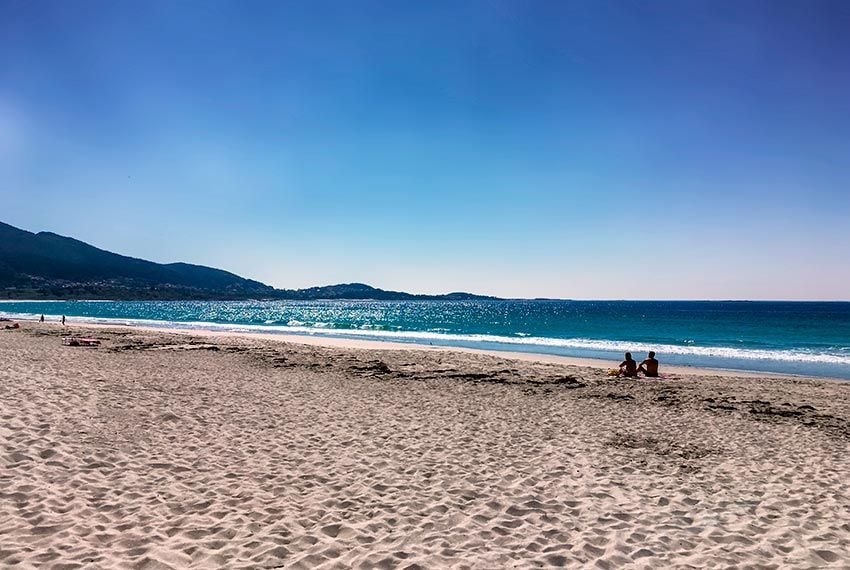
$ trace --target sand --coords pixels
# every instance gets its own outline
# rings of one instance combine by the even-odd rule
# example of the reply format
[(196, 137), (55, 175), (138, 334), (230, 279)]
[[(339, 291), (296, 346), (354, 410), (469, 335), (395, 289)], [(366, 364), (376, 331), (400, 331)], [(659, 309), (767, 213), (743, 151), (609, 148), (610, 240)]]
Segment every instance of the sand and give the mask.
[(850, 382), (696, 374), (637, 381), (608, 378), (601, 369), (457, 351), (310, 345), (234, 335), (193, 335), (124, 328), (71, 327), (74, 333), (103, 339), (100, 348), (62, 347), (63, 330), (54, 325), (27, 323), (18, 331), (0, 331), (0, 566), (27, 568), (505, 568), (572, 567), (607, 568), (850, 567)]

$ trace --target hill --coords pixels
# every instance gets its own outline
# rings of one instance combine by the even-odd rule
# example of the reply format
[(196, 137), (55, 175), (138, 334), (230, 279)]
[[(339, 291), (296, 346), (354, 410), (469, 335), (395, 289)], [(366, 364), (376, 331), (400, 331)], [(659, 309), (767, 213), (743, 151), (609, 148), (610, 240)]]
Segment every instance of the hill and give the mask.
[(269, 296), (275, 292), (273, 288), (256, 281), (246, 279), (222, 270), (183, 263), (161, 264), (108, 252), (75, 239), (48, 232), (32, 233), (0, 222), (0, 296), (7, 298), (39, 298), (62, 299), (68, 298), (149, 299), (234, 299)]
[(421, 295), (402, 292), (384, 290), (360, 283), (351, 283), (314, 287), (295, 290), (276, 290), (275, 298), (294, 300), (340, 299), (357, 300), (361, 299), (376, 300), (482, 300), (487, 299), (494, 300), (498, 298), (457, 292), (441, 295)]
[(321, 299), (436, 300), (480, 299), (484, 297), (463, 293), (452, 293), (448, 295), (416, 295), (379, 289), (360, 283), (332, 285), (295, 290), (283, 290), (218, 269), (184, 263), (162, 264), (121, 255), (100, 249), (75, 239), (48, 232), (34, 233), (0, 222), (0, 298), (19, 299), (210, 300), (264, 299), (313, 300)]

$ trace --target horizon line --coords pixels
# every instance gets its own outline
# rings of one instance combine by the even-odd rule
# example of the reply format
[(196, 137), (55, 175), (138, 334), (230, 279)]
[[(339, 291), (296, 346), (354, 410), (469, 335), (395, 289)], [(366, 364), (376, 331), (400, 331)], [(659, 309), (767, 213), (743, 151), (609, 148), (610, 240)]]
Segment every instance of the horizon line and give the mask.
[[(687, 299), (639, 299), (617, 298), (571, 298), (527, 297), (500, 297), (492, 295), (480, 295), (488, 298), (460, 300), (456, 299), (386, 299), (352, 298), (286, 299), (266, 299), (262, 298), (234, 299), (112, 299), (105, 298), (79, 299), (0, 299), (0, 303), (79, 302), (184, 302), (188, 301), (207, 302), (228, 302), (261, 301), (295, 302), (299, 303), (321, 301), (367, 301), (390, 302), (468, 302), (472, 301), (480, 302), (523, 301), (554, 302), (717, 302), (758, 303), (850, 303), (850, 299), (701, 299), (697, 298)], [(425, 296), (444, 296), (449, 294), (421, 294)], [(420, 294), (402, 292), (407, 294), (416, 295)]]

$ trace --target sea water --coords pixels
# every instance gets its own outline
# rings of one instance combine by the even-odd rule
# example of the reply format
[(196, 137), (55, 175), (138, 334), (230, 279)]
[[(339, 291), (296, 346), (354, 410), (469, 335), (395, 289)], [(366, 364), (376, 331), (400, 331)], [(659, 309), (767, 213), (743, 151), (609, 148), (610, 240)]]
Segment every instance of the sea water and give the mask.
[(639, 361), (651, 349), (663, 364), (833, 377), (850, 379), (850, 302), (647, 301), (508, 301), (140, 301), (0, 302), (0, 316), (55, 319), (64, 314), (73, 322), (140, 324), (150, 326), (268, 332), (380, 340), (605, 359), (616, 365), (627, 350)]

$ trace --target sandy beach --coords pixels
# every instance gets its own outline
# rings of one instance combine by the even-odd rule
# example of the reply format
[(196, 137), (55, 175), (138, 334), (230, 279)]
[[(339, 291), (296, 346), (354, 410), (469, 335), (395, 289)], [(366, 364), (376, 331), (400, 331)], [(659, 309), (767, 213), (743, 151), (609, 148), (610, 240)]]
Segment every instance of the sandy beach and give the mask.
[[(120, 328), (23, 323), (22, 329), (0, 333), (0, 566), (26, 568), (534, 568), (538, 567), (639, 568), (850, 568), (850, 382), (670, 370), (663, 379), (611, 379), (598, 367), (455, 350), (282, 340), (257, 336)], [(61, 338), (69, 333), (102, 339), (97, 348), (62, 347)]]

